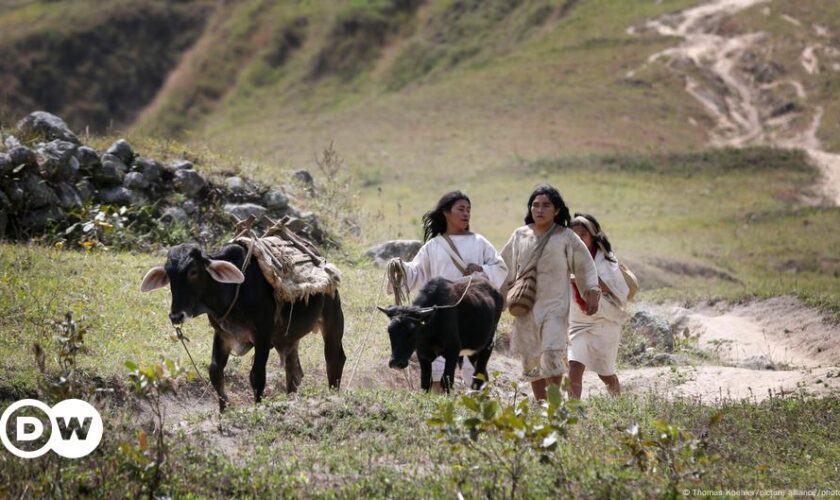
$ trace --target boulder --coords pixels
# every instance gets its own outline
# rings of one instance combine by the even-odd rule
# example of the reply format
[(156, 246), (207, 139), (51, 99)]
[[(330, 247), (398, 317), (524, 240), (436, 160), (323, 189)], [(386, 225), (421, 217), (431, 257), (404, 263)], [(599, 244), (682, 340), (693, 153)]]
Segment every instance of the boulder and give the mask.
[(3, 187), (4, 194), (6, 195), (13, 210), (23, 208), (26, 197), (22, 182), (13, 182)]
[(6, 149), (8, 150), (21, 145), (20, 141), (14, 136), (13, 135), (10, 135), (6, 136), (3, 142), (5, 146)]
[(776, 364), (766, 355), (755, 355), (747, 358), (738, 363), (737, 367), (755, 370), (776, 370), (777, 368)]
[(192, 215), (198, 212), (199, 206), (197, 202), (193, 200), (187, 200), (181, 204), (181, 206), (187, 214)]
[(164, 210), (160, 218), (164, 220), (170, 220), (174, 222), (184, 223), (188, 222), (189, 218), (186, 211), (179, 207), (171, 206), (164, 209)]
[(193, 170), (193, 163), (187, 160), (176, 160), (163, 166), (164, 170), (165, 171), (174, 176), (175, 173), (181, 170)]
[(13, 207), (11, 202), (4, 192), (0, 190), (0, 210), (5, 211), (10, 211)]
[(100, 166), (101, 162), (99, 154), (92, 148), (85, 146), (80, 146), (76, 152), (76, 156), (79, 162), (80, 170), (84, 172), (90, 173)]
[(390, 259), (398, 257), (406, 261), (411, 261), (422, 246), (422, 242), (418, 240), (390, 240), (369, 248), (363, 253), (363, 257), (373, 259), (378, 266), (385, 266)]
[(224, 182), (226, 187), (231, 193), (236, 194), (252, 194), (254, 190), (252, 186), (248, 182), (237, 176), (233, 176), (225, 179)]
[(120, 139), (114, 143), (107, 149), (106, 153), (117, 157), (126, 165), (132, 164), (135, 154), (131, 145), (123, 139)]
[(55, 206), (59, 205), (59, 199), (55, 193), (45, 181), (36, 175), (32, 174), (27, 174), (23, 181), (23, 188), (25, 195), (24, 203), (27, 208), (32, 209)]
[(686, 365), (690, 364), (688, 359), (683, 356), (677, 355), (670, 353), (658, 353), (653, 355), (652, 359), (646, 364), (649, 366), (673, 366)]
[(147, 183), (147, 185), (157, 183), (162, 178), (163, 168), (160, 163), (154, 160), (138, 156), (134, 160), (132, 167), (132, 171), (135, 172), (140, 173)]
[(666, 350), (668, 352), (672, 352), (674, 348), (674, 338), (668, 321), (661, 317), (653, 314), (647, 311), (639, 311), (626, 323), (625, 328), (641, 335), (648, 340), (649, 345)]
[(62, 221), (66, 218), (64, 211), (60, 208), (56, 206), (48, 206), (34, 210), (30, 210), (23, 213), (20, 217), (20, 224), (30, 232), (40, 232), (47, 228), (50, 224)]
[(245, 203), (243, 204), (225, 204), (223, 208), (225, 213), (235, 216), (237, 219), (242, 220), (247, 219), (250, 215), (254, 215), (258, 221), (266, 214), (267, 210), (264, 206), (251, 203)]
[(314, 179), (310, 172), (304, 169), (296, 170), (292, 175), (293, 179), (308, 186), (314, 186)]
[(128, 169), (124, 163), (117, 157), (107, 153), (102, 156), (100, 166), (92, 171), (92, 179), (97, 185), (112, 186), (122, 184), (126, 173)]
[(288, 207), (289, 199), (287, 195), (280, 189), (273, 189), (262, 198), (267, 209), (277, 211), (286, 209)]
[(325, 243), (325, 235), (320, 226), (320, 221), (314, 213), (310, 212), (306, 212), (300, 215), (300, 218), (292, 217), (289, 220), (286, 225), (292, 231), (318, 243)]
[(37, 167), (37, 158), (35, 152), (24, 146), (18, 146), (9, 150), (8, 154), (15, 167), (22, 165), (33, 167)]
[(8, 223), (8, 213), (11, 211), (12, 205), (10, 201), (2, 191), (0, 191), (0, 240), (4, 238), (6, 230)]
[(0, 153), (0, 177), (5, 177), (10, 175), (14, 169), (16, 165), (12, 161), (10, 156), (6, 153)]
[(176, 191), (184, 194), (189, 197), (194, 197), (201, 193), (207, 186), (206, 180), (197, 172), (193, 170), (188, 170), (179, 170), (175, 172), (173, 183)]
[(75, 156), (77, 146), (71, 142), (60, 140), (55, 140), (39, 147), (37, 151), (42, 176), (52, 181), (60, 182), (73, 180), (79, 172), (80, 166), (79, 162)]
[(78, 182), (77, 182), (75, 187), (79, 195), (83, 202), (89, 201), (95, 197), (97, 193), (95, 187), (92, 182), (86, 179), (84, 179)]
[(302, 184), (306, 191), (311, 195), (313, 195), (315, 186), (314, 183), (314, 178), (309, 171), (301, 169), (296, 171), (292, 174), (292, 178), (299, 183)]
[(103, 203), (112, 205), (125, 206), (136, 204), (142, 201), (143, 198), (136, 192), (123, 186), (117, 186), (115, 187), (108, 187), (99, 191), (98, 196), (99, 200)]
[(124, 177), (123, 185), (128, 188), (136, 189), (140, 189), (140, 190), (148, 188), (150, 184), (148, 180), (144, 177), (142, 173), (138, 172), (130, 172)]
[(79, 145), (80, 142), (78, 138), (61, 118), (44, 111), (37, 111), (28, 115), (17, 123), (17, 127), (24, 135), (39, 135), (49, 140), (59, 139)]
[(59, 204), (64, 210), (80, 207), (82, 204), (82, 199), (75, 187), (67, 183), (60, 183), (55, 186), (55, 191), (58, 197)]

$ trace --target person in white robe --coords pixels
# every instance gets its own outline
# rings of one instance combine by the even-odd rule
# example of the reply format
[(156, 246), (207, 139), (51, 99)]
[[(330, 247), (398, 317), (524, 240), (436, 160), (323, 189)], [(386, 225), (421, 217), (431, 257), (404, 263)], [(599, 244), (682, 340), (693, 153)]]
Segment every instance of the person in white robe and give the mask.
[[(508, 273), (507, 267), (499, 253), (488, 240), (481, 235), (470, 231), (471, 202), (465, 194), (459, 191), (447, 193), (440, 199), (435, 209), (423, 215), (425, 243), (411, 262), (404, 262), (398, 258), (390, 260), (389, 266), (400, 265), (404, 276), (404, 291), (415, 292), (419, 290), (432, 278), (440, 277), (453, 281), (464, 279), (470, 275), (485, 278), (497, 289), (502, 285)], [(432, 380), (437, 383), (442, 377), (445, 364), (442, 357), (437, 357), (432, 364)], [(472, 385), (473, 368), (466, 357), (464, 359), (462, 375), (465, 385)]]
[(567, 227), (570, 221), (569, 211), (559, 192), (553, 187), (544, 185), (537, 188), (528, 199), (528, 212), (525, 219), (526, 225), (515, 230), (501, 252), (510, 272), (507, 283), (512, 282), (527, 263), (540, 237), (553, 231), (537, 262), (536, 299), (531, 311), (515, 319), (511, 343), (514, 352), (519, 355), (522, 364), (523, 376), (530, 381), (535, 398), (545, 400), (548, 385), (562, 386), (562, 377), (566, 373), (571, 274), (576, 274), (589, 307), (588, 314), (594, 314), (597, 310), (600, 294), (594, 262), (586, 247), (577, 235)]
[(572, 290), (577, 299), (570, 307), (570, 331), (569, 358), (570, 398), (579, 399), (582, 393), (582, 381), (584, 372), (587, 368), (593, 370), (605, 384), (609, 393), (615, 395), (620, 394), (620, 384), (616, 371), (616, 363), (621, 333), (621, 326), (627, 318), (624, 308), (629, 292), (629, 287), (620, 269), (610, 243), (597, 220), (592, 215), (576, 213), (571, 222), (571, 228), (582, 240), (594, 258), (602, 293), (597, 314), (585, 315), (579, 293)]

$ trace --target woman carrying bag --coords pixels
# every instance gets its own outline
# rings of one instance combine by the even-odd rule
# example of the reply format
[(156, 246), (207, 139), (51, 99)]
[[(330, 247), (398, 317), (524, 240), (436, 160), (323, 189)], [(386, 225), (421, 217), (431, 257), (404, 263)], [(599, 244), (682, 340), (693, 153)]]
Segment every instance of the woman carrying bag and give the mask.
[(577, 235), (569, 229), (570, 213), (559, 192), (551, 186), (543, 185), (536, 188), (529, 197), (525, 225), (515, 230), (502, 251), (502, 257), (509, 268), (507, 297), (509, 310), (515, 317), (512, 339), (512, 348), (520, 357), (524, 375), (531, 383), (534, 397), (545, 400), (547, 385), (561, 386), (566, 367), (571, 289), (571, 273), (576, 276), (587, 306), (587, 315), (597, 312), (600, 294), (596, 269), (590, 253)]
[(587, 247), (594, 260), (598, 274), (602, 294), (597, 313), (592, 315), (585, 314), (586, 304), (576, 288), (571, 289), (577, 302), (571, 305), (570, 318), (571, 323), (569, 352), (570, 368), (570, 396), (575, 399), (580, 399), (582, 392), (582, 379), (584, 371), (588, 368), (596, 372), (612, 395), (620, 395), (620, 384), (616, 372), (616, 363), (622, 324), (627, 316), (623, 309), (628, 299), (630, 288), (612, 251), (611, 245), (597, 220), (592, 215), (576, 213), (571, 222), (571, 228), (581, 239)]

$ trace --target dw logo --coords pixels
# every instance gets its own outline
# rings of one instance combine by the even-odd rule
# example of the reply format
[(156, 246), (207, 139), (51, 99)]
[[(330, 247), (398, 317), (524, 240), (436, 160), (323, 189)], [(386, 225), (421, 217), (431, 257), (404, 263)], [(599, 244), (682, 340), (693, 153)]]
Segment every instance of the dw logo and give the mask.
[[(5, 410), (0, 418), (0, 439), (8, 450), (16, 456), (23, 458), (35, 458), (45, 454), (51, 449), (58, 455), (68, 458), (80, 458), (92, 452), (100, 443), (103, 432), (103, 424), (99, 412), (91, 405), (83, 400), (75, 399), (64, 400), (52, 407), (38, 400), (26, 399), (15, 402)], [(49, 419), (49, 429), (45, 430), (42, 416), (34, 416), (39, 412), (30, 410), (37, 409)], [(18, 415), (13, 419), (18, 410), (29, 408), (26, 415)], [(42, 441), (44, 444), (36, 448)], [(9, 428), (10, 421), (14, 424)]]

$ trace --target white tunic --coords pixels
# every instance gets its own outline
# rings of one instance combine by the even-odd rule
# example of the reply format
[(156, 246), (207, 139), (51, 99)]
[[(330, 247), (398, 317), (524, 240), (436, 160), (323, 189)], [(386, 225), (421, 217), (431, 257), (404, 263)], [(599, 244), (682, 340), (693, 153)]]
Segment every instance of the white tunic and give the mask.
[[(424, 244), (412, 261), (404, 264), (407, 285), (410, 291), (417, 291), (430, 280), (436, 277), (441, 277), (454, 281), (465, 277), (455, 265), (444, 245), (449, 245), (441, 238), (435, 237)], [(449, 236), (455, 245), (461, 257), (466, 264), (475, 264), (483, 266), (483, 272), (473, 274), (485, 278), (497, 289), (502, 285), (508, 273), (507, 267), (501, 256), (487, 239), (478, 234), (471, 233)]]
[[(547, 243), (537, 264), (537, 291), (535, 304), (530, 312), (515, 319), (512, 340), (513, 350), (520, 355), (523, 367), (523, 375), (530, 380), (535, 380), (562, 375), (566, 372), (566, 355), (569, 321), (569, 308), (571, 301), (570, 274), (575, 274), (582, 292), (599, 288), (596, 269), (591, 256), (585, 245), (573, 231), (567, 228), (559, 228)], [(539, 238), (529, 226), (522, 226), (513, 232), (501, 254), (511, 270), (509, 280), (513, 280), (518, 269), (525, 265)]]
[(598, 312), (588, 317), (575, 302), (570, 307), (570, 332), (569, 359), (580, 363), (602, 376), (614, 375), (616, 371), (616, 363), (622, 324), (627, 317), (622, 308), (626, 304), (629, 288), (617, 263), (607, 259), (603, 251), (599, 249), (595, 257), (595, 263), (599, 278), (612, 292), (612, 301), (605, 292), (601, 297)]

